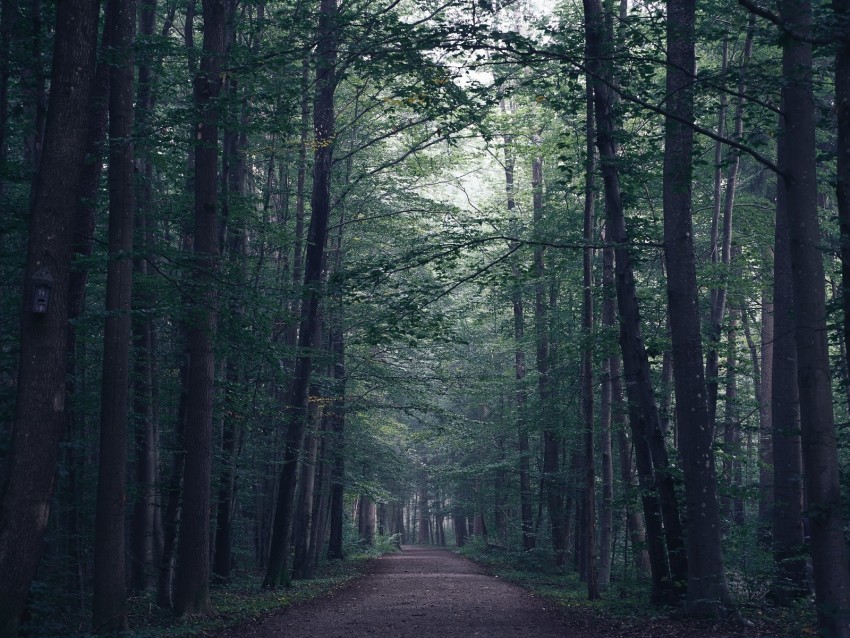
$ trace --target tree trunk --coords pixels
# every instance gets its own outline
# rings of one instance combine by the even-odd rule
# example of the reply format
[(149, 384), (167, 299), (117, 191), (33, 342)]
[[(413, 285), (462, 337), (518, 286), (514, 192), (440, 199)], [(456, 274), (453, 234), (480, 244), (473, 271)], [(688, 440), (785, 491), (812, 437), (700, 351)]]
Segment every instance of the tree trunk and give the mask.
[[(78, 347), (78, 333), (76, 321), (84, 313), (86, 301), (86, 286), (88, 279), (88, 268), (82, 265), (92, 253), (95, 224), (103, 163), (102, 158), (107, 125), (110, 67), (103, 59), (99, 59), (96, 68), (88, 119), (89, 134), (79, 189), (80, 195), (75, 205), (72, 224), (73, 240), (72, 248), (73, 254), (68, 296), (67, 359), (68, 364), (66, 394), (69, 405), (66, 411), (66, 425), (65, 440), (71, 444), (67, 446), (65, 461), (68, 467), (67, 496), (70, 502), (78, 502), (85, 467), (84, 455), (79, 453), (79, 444), (86, 439), (86, 411), (82, 409), (80, 391), (85, 374), (85, 367), (77, 364), (83, 357), (82, 347)], [(85, 584), (90, 577), (89, 561), (84, 556), (86, 552), (79, 530), (82, 513), (79, 508), (66, 508), (64, 526), (73, 540), (68, 558), (75, 573), (75, 581), (72, 586), (83, 600), (87, 594)], [(101, 45), (101, 53), (112, 46), (114, 12), (106, 12)]]
[(760, 374), (756, 381), (759, 392), (757, 398), (759, 405), (759, 499), (758, 518), (761, 532), (760, 536), (765, 542), (766, 546), (770, 548), (771, 525), (774, 500), (772, 425), (773, 416), (772, 407), (773, 366), (775, 343), (774, 316), (774, 306), (769, 292), (763, 291), (762, 296), (761, 331), (760, 336), (761, 347), (760, 362)]
[[(134, 441), (136, 494), (133, 508), (130, 555), (130, 584), (133, 591), (142, 593), (154, 584), (154, 531), (157, 508), (156, 504), (158, 435), (153, 402), (154, 391), (153, 360), (154, 325), (149, 313), (154, 304), (151, 293), (137, 285), (133, 295), (134, 315), (132, 321), (134, 351), (133, 410), (135, 425)], [(153, 167), (148, 158), (138, 158), (143, 182), (138, 190), (136, 222), (137, 241), (144, 243), (144, 251), (138, 251), (133, 260), (134, 274), (144, 279), (147, 275), (152, 241), (150, 237)], [(140, 60), (136, 104), (136, 135), (146, 135), (153, 104), (152, 69), (150, 55)], [(154, 33), (156, 17), (156, 0), (144, 0), (139, 4), (140, 13), (139, 27), (141, 38), (150, 38)]]
[[(617, 432), (620, 464), (620, 479), (625, 493), (637, 492), (638, 487), (634, 481), (632, 469), (630, 448), (625, 428), (625, 410), (623, 399), (620, 359), (615, 350), (608, 355), (603, 380), (603, 402), (601, 419), (601, 427), (604, 431), (607, 423), (609, 441), (608, 450), (610, 456), (610, 431)], [(631, 497), (627, 497), (626, 504), (628, 529), (632, 543), (636, 570), (639, 576), (644, 576), (650, 573), (649, 556), (646, 547), (645, 527), (640, 512), (633, 509)], [(616, 292), (614, 288), (614, 249), (606, 246), (603, 250), (603, 293), (602, 324), (607, 333), (616, 329)], [(607, 395), (608, 413), (606, 418), (604, 402)], [(603, 458), (603, 479), (605, 474), (605, 464)], [(603, 486), (603, 495), (607, 492)]]
[(427, 475), (424, 470), (421, 470), (418, 477), (419, 485), (418, 493), (419, 511), (419, 524), (420, 534), (418, 540), (418, 544), (431, 544), (432, 540), (430, 536), (430, 517), (429, 498), (427, 482)]
[(692, 614), (714, 616), (723, 614), (731, 602), (726, 586), (721, 549), (721, 532), (713, 447), (713, 430), (708, 411), (701, 336), (691, 210), (691, 184), (693, 165), (693, 129), (688, 125), (693, 119), (693, 75), (695, 71), (694, 0), (668, 0), (666, 106), (670, 114), (665, 120), (664, 187), (664, 247), (667, 277), (667, 291), (675, 384), (679, 445), (684, 478), (687, 516), (688, 568), (686, 609)]
[(744, 504), (740, 494), (742, 488), (741, 479), (741, 458), (743, 451), (741, 447), (741, 433), (738, 413), (737, 378), (737, 367), (736, 346), (739, 310), (732, 308), (729, 312), (729, 324), (727, 330), (727, 346), (725, 399), (724, 416), (724, 446), (727, 459), (724, 463), (724, 473), (731, 489), (732, 495), (723, 499), (724, 516), (736, 525), (740, 526), (744, 524)]
[(328, 550), (327, 555), (328, 559), (343, 559), (343, 519), (344, 497), (345, 441), (345, 400), (346, 379), (344, 337), (340, 326), (335, 326), (332, 335), (332, 341), (334, 356), (334, 395), (330, 425), (330, 436), (329, 447), (333, 464), (331, 468), (330, 489), (330, 525)]
[(302, 468), (300, 484), (300, 495), (298, 511), (299, 515), (296, 521), (296, 528), (298, 532), (294, 537), (293, 579), (307, 579), (312, 577), (312, 563), (310, 559), (310, 540), (312, 528), (315, 523), (313, 516), (313, 506), (319, 436), (318, 428), (322, 418), (318, 403), (321, 399), (318, 388), (314, 387), (309, 408), (310, 430), (307, 435), (304, 452), (302, 459)]
[[(98, 10), (98, 0), (68, 0), (57, 5), (56, 27), (49, 113), (45, 132), (44, 157), (33, 192), (22, 304), (16, 410), (7, 460), (6, 483), (0, 506), (0, 636), (16, 636), (18, 619), (41, 556), (53, 492), (60, 442), (65, 421), (65, 399), (68, 302), (67, 296), (71, 256), (71, 214), (77, 201), (88, 131), (88, 110), (95, 64)], [(54, 281), (45, 314), (32, 312), (34, 288), (32, 276), (41, 269), (47, 270)]]
[(108, 185), (109, 196), (108, 261), (106, 287), (106, 311), (101, 393), (101, 421), (99, 466), (95, 526), (94, 567), (94, 594), (92, 606), (92, 626), (96, 633), (120, 632), (127, 627), (125, 567), (125, 503), (129, 382), (133, 236), (135, 207), (133, 134), (134, 62), (133, 53), (136, 13), (134, 0), (109, 0), (114, 6), (107, 9), (115, 12), (112, 54), (123, 62), (110, 68), (109, 121), (109, 162)]
[(202, 6), (204, 25), (203, 46), (199, 70), (194, 80), (197, 140), (195, 151), (195, 206), (193, 299), (196, 303), (189, 310), (191, 319), (188, 333), (189, 369), (185, 439), (186, 451), (181, 523), (179, 533), (173, 605), (178, 615), (209, 613), (210, 541), (209, 526), (210, 520), (212, 453), (212, 424), (214, 393), (214, 364), (213, 339), (217, 326), (217, 299), (214, 276), (219, 258), (217, 206), (218, 140), (218, 107), (216, 103), (221, 87), (220, 71), (225, 47), (225, 21), (226, 9), (224, 0), (204, 0)]
[[(221, 464), (216, 505), (216, 530), (212, 569), (213, 579), (219, 582), (227, 582), (232, 568), (233, 520), (235, 516), (237, 464), (242, 436), (244, 407), (239, 390), (244, 381), (244, 356), (237, 343), (231, 343), (225, 365), (225, 405), (220, 453)], [(248, 144), (247, 134), (237, 130), (247, 124), (241, 107), (224, 132), (221, 178), (222, 188), (222, 228), (227, 240), (222, 242), (235, 277), (235, 284), (229, 294), (228, 313), (230, 320), (236, 323), (236, 329), (241, 328), (245, 315), (244, 289), (247, 282), (245, 259), (247, 239), (243, 220), (230, 214), (233, 204), (241, 202), (246, 190), (246, 168), (245, 155)], [(233, 103), (239, 103), (238, 85), (236, 78), (227, 78), (227, 91)], [(235, 3), (230, 3), (228, 10), (235, 11)], [(234, 21), (231, 15), (227, 22)]]
[(602, 79), (610, 77), (610, 69), (601, 65), (604, 58), (601, 6), (599, 0), (584, 0), (589, 67), (594, 77), (594, 102), (597, 136), (604, 186), (607, 223), (606, 240), (614, 243), (615, 265), (615, 280), (620, 323), (620, 340), (628, 398), (630, 422), (646, 520), (647, 544), (651, 562), (653, 583), (652, 600), (658, 602), (680, 594), (675, 592), (687, 580), (687, 562), (673, 481), (669, 471), (659, 416), (652, 388), (649, 363), (641, 333), (641, 322), (631, 255), (627, 248), (626, 226), (617, 165), (619, 153), (614, 135), (614, 99), (611, 89)]
[(330, 184), (335, 133), (334, 93), (336, 86), (336, 0), (321, 0), (319, 18), (317, 51), (316, 94), (314, 109), (314, 131), (316, 143), (313, 178), (312, 213), (308, 234), (304, 282), (305, 299), (302, 305), (295, 375), (286, 405), (287, 430), (269, 563), (263, 586), (275, 588), (288, 578), (288, 556), (298, 457), (303, 444), (307, 395), (312, 365), (312, 352), (319, 305), (323, 261), (331, 203)]
[[(7, 132), (9, 108), (9, 89), (11, 48), (12, 38), (17, 20), (17, 0), (1, 0), (0, 5), (0, 166), (5, 171), (8, 147), (7, 142)], [(0, 198), (5, 194), (4, 181), (0, 175)]]
[(588, 599), (594, 600), (600, 597), (596, 558), (596, 514), (595, 495), (596, 489), (595, 470), (593, 352), (593, 298), (592, 294), (593, 278), (593, 249), (591, 245), (594, 238), (594, 186), (595, 163), (593, 113), (593, 84), (588, 77), (586, 83), (586, 166), (583, 237), (586, 244), (583, 250), (583, 290), (582, 321), (583, 335), (585, 343), (582, 354), (582, 416), (584, 423), (584, 467), (585, 471), (584, 498), (584, 525), (586, 573)]
[[(563, 506), (563, 498), (558, 479), (559, 467), (559, 455), (557, 435), (554, 430), (555, 416), (549, 405), (549, 325), (546, 301), (547, 293), (545, 275), (544, 246), (538, 244), (534, 250), (535, 301), (536, 357), (540, 411), (540, 416), (543, 426), (543, 477), (547, 510), (550, 523), (553, 549), (557, 565), (562, 566), (565, 560)], [(535, 157), (532, 164), (533, 215), (536, 234), (542, 239), (543, 203), (543, 157)], [(501, 539), (505, 530), (504, 516), (497, 504), (497, 534)]]
[[(726, 267), (722, 277), (722, 283), (711, 291), (710, 321), (707, 331), (709, 338), (709, 349), (706, 359), (707, 406), (710, 424), (714, 427), (716, 423), (717, 401), (719, 378), (719, 356), (718, 351), (721, 335), (721, 325), (726, 311), (728, 280), (731, 272), (729, 268), (732, 262), (732, 234), (734, 205), (740, 161), (740, 154), (736, 151), (730, 151), (727, 157), (728, 170), (727, 171), (725, 196), (723, 200), (723, 218), (719, 262)], [(754, 29), (754, 21), (751, 15), (746, 36), (737, 89), (738, 95), (734, 120), (733, 140), (741, 140), (743, 135), (744, 108), (746, 91), (745, 74), (752, 52)], [(712, 263), (717, 263), (716, 220), (713, 225)], [(715, 212), (720, 210), (720, 195), (719, 184), (715, 183)], [(717, 148), (722, 145), (718, 141)]]
[[(783, 82), (782, 91), (785, 119), (785, 161), (780, 164), (784, 174), (789, 226), (794, 327), (797, 350), (797, 367), (806, 499), (811, 533), (811, 548), (819, 626), (823, 633), (838, 638), (850, 636), (850, 577), (843, 531), (838, 464), (826, 322), (823, 258), (821, 254), (817, 199), (815, 118), (812, 79), (812, 47), (810, 43), (786, 36), (783, 41)], [(811, 32), (812, 8), (809, 0), (783, 0), (781, 4), (782, 19), (801, 36)]]
[(835, 15), (837, 25), (844, 25), (843, 38), (839, 38), (836, 44), (834, 77), (835, 87), (835, 102), (837, 138), (836, 143), (836, 205), (838, 212), (841, 242), (842, 305), (844, 313), (843, 330), (843, 339), (845, 346), (845, 367), (848, 371), (848, 395), (850, 395), (850, 363), (846, 352), (850, 347), (850, 40), (846, 33), (846, 26), (850, 24), (850, 0), (833, 0), (832, 5)]

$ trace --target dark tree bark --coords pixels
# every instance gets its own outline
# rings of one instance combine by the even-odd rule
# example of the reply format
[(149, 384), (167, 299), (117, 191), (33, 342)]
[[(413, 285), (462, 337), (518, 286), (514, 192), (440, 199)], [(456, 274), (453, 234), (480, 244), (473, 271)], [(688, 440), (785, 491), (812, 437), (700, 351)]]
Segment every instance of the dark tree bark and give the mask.
[[(545, 276), (545, 263), (544, 246), (538, 245), (534, 250), (535, 300), (536, 364), (538, 375), (538, 389), (540, 408), (540, 417), (543, 424), (543, 478), (546, 502), (551, 531), (552, 543), (557, 565), (562, 566), (565, 561), (565, 535), (563, 515), (563, 494), (558, 480), (559, 466), (559, 453), (558, 438), (554, 428), (555, 416), (549, 405), (550, 398), (549, 359), (549, 324), (547, 306), (547, 290)], [(533, 216), (536, 234), (543, 238), (543, 157), (534, 157), (532, 165)], [(503, 514), (497, 504), (496, 519), (497, 535), (502, 538), (501, 531), (505, 529)]]
[[(85, 376), (85, 368), (78, 365), (83, 353), (79, 352), (76, 320), (84, 313), (86, 301), (86, 287), (89, 269), (80, 263), (92, 254), (95, 224), (103, 163), (102, 158), (107, 127), (110, 66), (102, 59), (98, 59), (89, 107), (89, 132), (85, 162), (80, 179), (79, 198), (75, 205), (72, 223), (73, 241), (72, 268), (69, 279), (68, 303), (67, 372), (66, 396), (69, 404), (66, 410), (66, 425), (65, 440), (72, 443), (66, 448), (65, 459), (68, 469), (66, 495), (69, 502), (75, 502), (80, 497), (81, 481), (84, 470), (84, 455), (80, 454), (76, 443), (85, 440), (87, 418), (80, 404), (79, 389)], [(81, 514), (80, 508), (66, 508), (63, 525), (72, 541), (68, 558), (75, 572), (75, 582), (72, 586), (83, 596), (90, 571), (89, 561), (84, 558), (86, 551), (79, 533)], [(114, 11), (106, 11), (101, 46), (101, 54), (112, 46)]]
[(603, 361), (601, 377), (600, 412), (599, 422), (600, 474), (602, 486), (601, 492), (602, 500), (600, 510), (600, 533), (599, 564), (598, 571), (600, 588), (605, 589), (609, 587), (611, 578), (612, 555), (614, 538), (613, 525), (614, 476), (613, 467), (611, 427), (612, 423), (611, 412), (612, 407), (610, 359), (606, 357)]
[(429, 502), (428, 479), (427, 474), (424, 469), (419, 472), (418, 482), (419, 482), (417, 498), (419, 503), (419, 526), (420, 532), (418, 540), (418, 544), (432, 544), (433, 540), (430, 533), (430, 511)]
[[(785, 118), (785, 160), (780, 166), (785, 178), (785, 191), (789, 223), (794, 329), (797, 352), (797, 371), (806, 498), (811, 537), (811, 549), (819, 627), (824, 634), (839, 637), (850, 636), (850, 577), (843, 531), (838, 464), (826, 322), (823, 257), (821, 253), (817, 201), (815, 116), (812, 79), (812, 45), (806, 41), (786, 36), (783, 40), (783, 79), (782, 94)], [(782, 20), (796, 33), (805, 36), (811, 32), (812, 8), (809, 0), (783, 0), (781, 4)]]
[(733, 495), (725, 497), (722, 502), (724, 518), (739, 526), (744, 524), (744, 503), (740, 496), (742, 474), (741, 463), (741, 432), (738, 411), (738, 390), (736, 346), (739, 310), (733, 307), (728, 313), (726, 369), (723, 433), (726, 457), (722, 468)]
[[(242, 437), (243, 419), (239, 395), (244, 379), (244, 358), (238, 344), (232, 344), (225, 365), (225, 414), (223, 421), (220, 455), (221, 461), (216, 507), (216, 530), (212, 570), (214, 581), (228, 582), (232, 565), (233, 524), (235, 515), (237, 466)], [(245, 116), (240, 108), (225, 130), (223, 143), (222, 182), (222, 216), (225, 236), (224, 246), (236, 282), (228, 302), (228, 315), (240, 325), (245, 316), (244, 288), (247, 280), (245, 261), (247, 239), (242, 217), (233, 217), (230, 212), (234, 205), (239, 206), (245, 194), (246, 178), (245, 156), (248, 140), (244, 130)], [(228, 78), (226, 89), (233, 103), (239, 103), (239, 87), (236, 78)], [(228, 15), (229, 40), (233, 38), (234, 16)], [(227, 11), (232, 14), (235, 10), (235, 3), (231, 2)]]
[(667, 274), (667, 292), (675, 383), (679, 446), (684, 477), (687, 518), (688, 576), (686, 607), (689, 613), (712, 616), (722, 614), (731, 602), (726, 586), (721, 549), (721, 532), (713, 447), (713, 430), (708, 411), (702, 349), (691, 210), (691, 184), (693, 165), (693, 129), (688, 125), (693, 119), (693, 75), (695, 71), (694, 0), (668, 0), (666, 105), (670, 114), (665, 120), (664, 188), (664, 248)]
[[(719, 356), (718, 351), (721, 334), (721, 326), (726, 310), (728, 291), (727, 282), (733, 255), (732, 238), (734, 205), (740, 161), (740, 154), (736, 151), (731, 151), (727, 157), (726, 188), (722, 206), (723, 214), (719, 261), (715, 238), (712, 245), (712, 262), (724, 265), (728, 269), (724, 273), (722, 283), (711, 291), (711, 303), (709, 324), (707, 328), (709, 339), (709, 350), (706, 357), (707, 406), (710, 423), (714, 426), (716, 422), (717, 401), (719, 378)], [(754, 29), (754, 22), (751, 16), (746, 36), (737, 88), (738, 96), (735, 110), (733, 140), (741, 140), (743, 133), (744, 112), (746, 87), (745, 74), (752, 52)], [(719, 183), (715, 182), (715, 212), (719, 212), (721, 205)], [(717, 223), (715, 217), (712, 230), (714, 236)], [(717, 148), (722, 145), (718, 141)]]
[[(158, 477), (158, 411), (155, 405), (156, 390), (155, 375), (155, 326), (150, 312), (155, 303), (154, 295), (144, 287), (137, 287), (133, 295), (134, 313), (132, 327), (135, 355), (133, 389), (133, 411), (135, 419), (135, 465), (136, 495), (133, 510), (130, 557), (131, 563), (131, 588), (137, 592), (145, 591), (154, 584), (154, 558), (162, 553), (156, 538), (159, 508), (157, 491)], [(149, 150), (136, 146), (141, 184), (137, 184), (136, 242), (143, 244), (144, 250), (137, 250), (133, 260), (135, 275), (143, 279), (147, 277), (153, 248), (152, 217), (154, 172)], [(149, 52), (140, 56), (135, 118), (137, 139), (148, 136), (154, 101), (153, 57)], [(156, 0), (141, 0), (139, 22), (140, 36), (146, 41), (154, 35), (156, 19)]]
[(760, 358), (753, 357), (754, 374), (757, 391), (757, 399), (759, 406), (759, 498), (758, 517), (760, 529), (760, 538), (770, 547), (772, 513), (774, 504), (773, 455), (772, 414), (772, 395), (774, 348), (775, 335), (774, 326), (774, 305), (769, 293), (766, 289), (762, 294), (760, 342)]
[(591, 246), (593, 239), (595, 188), (594, 180), (595, 172), (593, 88), (591, 81), (587, 77), (586, 96), (586, 165), (583, 238), (586, 244), (583, 250), (583, 288), (582, 321), (583, 335), (585, 342), (582, 354), (582, 416), (584, 423), (584, 492), (583, 499), (586, 578), (588, 599), (593, 600), (600, 597), (596, 558), (596, 511), (595, 496), (596, 492), (594, 424), (593, 333), (593, 250)]
[(314, 386), (309, 407), (310, 430), (307, 434), (305, 446), (303, 453), (301, 478), (299, 482), (300, 495), (298, 509), (298, 515), (295, 522), (297, 533), (294, 537), (293, 579), (299, 579), (312, 578), (312, 565), (309, 541), (312, 529), (315, 524), (313, 517), (313, 505), (319, 437), (318, 427), (322, 419), (318, 403), (321, 399), (318, 388)]
[[(777, 184), (773, 290), (774, 328), (771, 411), (772, 417), (774, 505), (773, 512), (773, 552), (776, 571), (771, 597), (782, 605), (804, 595), (805, 569), (804, 542), (802, 520), (803, 478), (797, 374), (797, 354), (794, 336), (793, 299), (791, 275), (789, 223), (784, 179), (780, 174), (777, 178)], [(780, 165), (785, 161), (785, 143), (781, 117), (778, 140), (778, 157)]]
[(218, 267), (219, 256), (217, 207), (218, 139), (218, 109), (215, 103), (221, 88), (220, 72), (225, 46), (226, 3), (222, 0), (203, 0), (204, 35), (199, 70), (194, 79), (194, 96), (197, 121), (196, 136), (194, 185), (195, 205), (193, 298), (194, 304), (189, 310), (191, 318), (187, 337), (189, 357), (187, 408), (185, 430), (186, 451), (181, 521), (178, 540), (174, 590), (174, 607), (177, 614), (205, 614), (210, 611), (209, 594), (210, 563), (209, 536), (212, 457), (212, 426), (215, 364), (212, 344), (217, 325), (217, 297), (214, 285), (214, 274)]
[[(361, 543), (365, 546), (370, 547), (374, 545), (376, 508), (373, 500), (365, 494), (360, 496), (358, 511), (358, 528)], [(419, 543), (427, 543), (428, 518), (424, 519), (420, 519), (422, 528), (426, 530), (426, 538), (420, 536)]]
[[(6, 484), (0, 507), (0, 636), (15, 636), (20, 613), (40, 558), (49, 515), (60, 442), (65, 421), (65, 400), (68, 303), (68, 285), (71, 257), (71, 213), (79, 194), (81, 169), (84, 164), (88, 127), (88, 111), (94, 71), (99, 3), (95, 0), (68, 0), (57, 5), (55, 40), (49, 111), (45, 134), (44, 157), (34, 189), (23, 291), (16, 409), (6, 469)], [(33, 274), (45, 267), (54, 279), (46, 314), (32, 313)]]
[(15, 29), (18, 8), (16, 0), (3, 0), (0, 4), (0, 196), (4, 196), (4, 185), (3, 180), (8, 149), (7, 140), (7, 132), (9, 108), (9, 88), (12, 35)]
[[(835, 14), (836, 24), (844, 27), (843, 35), (837, 42), (835, 58), (835, 104), (837, 131), (837, 143), (836, 204), (838, 211), (841, 237), (842, 303), (844, 312), (843, 333), (845, 349), (850, 349), (850, 39), (847, 35), (847, 27), (850, 23), (850, 0), (833, 0), (832, 4)], [(850, 363), (845, 352), (845, 366), (850, 372)]]
[(329, 444), (332, 461), (330, 484), (330, 506), (329, 519), (330, 526), (327, 558), (332, 559), (344, 559), (343, 543), (344, 474), (345, 466), (345, 401), (346, 379), (344, 337), (341, 327), (335, 325), (332, 335), (332, 345), (334, 356), (334, 396), (330, 421), (330, 440)]
[(617, 164), (619, 153), (614, 135), (614, 97), (611, 89), (602, 79), (611, 77), (610, 70), (601, 63), (605, 59), (602, 12), (599, 0), (584, 0), (589, 68), (594, 77), (594, 103), (597, 137), (604, 188), (607, 223), (606, 240), (613, 242), (615, 257), (615, 283), (620, 324), (620, 340), (629, 408), (629, 414), (646, 522), (647, 544), (652, 570), (653, 587), (652, 600), (658, 602), (680, 595), (679, 589), (687, 579), (687, 560), (673, 481), (668, 469), (667, 455), (652, 387), (648, 356), (641, 336), (641, 322), (631, 255), (627, 247), (626, 225)]
[(304, 302), (302, 306), (295, 374), (286, 404), (287, 429), (269, 562), (263, 586), (275, 588), (288, 578), (288, 558), (298, 459), (304, 438), (307, 394), (312, 366), (312, 350), (321, 289), (322, 268), (331, 202), (330, 187), (335, 132), (334, 94), (336, 86), (336, 22), (337, 8), (335, 0), (321, 0), (320, 4), (317, 47), (316, 96), (314, 107), (314, 130), (316, 145), (313, 176), (312, 213), (308, 234), (304, 279)]
[[(619, 451), (620, 475), (622, 489), (629, 493), (636, 493), (638, 489), (633, 476), (630, 447), (626, 431), (620, 360), (617, 352), (611, 352), (607, 358), (605, 375), (603, 379), (603, 401), (608, 395), (608, 429), (616, 432)], [(650, 565), (647, 547), (645, 527), (641, 513), (632, 507), (632, 498), (627, 497), (626, 503), (628, 532), (632, 543), (636, 571), (639, 576), (644, 576), (650, 573)], [(616, 326), (616, 292), (614, 288), (614, 249), (606, 246), (603, 250), (603, 292), (602, 325), (608, 331), (614, 331)], [(601, 428), (605, 427), (606, 419), (603, 412), (601, 416)]]
[[(524, 385), (526, 371), (525, 352), (522, 344), (524, 337), (524, 304), (521, 286), (519, 265), (514, 261), (511, 266), (513, 285), (511, 300), (513, 310), (515, 359), (514, 366), (516, 383), (515, 400), (517, 415), (516, 419), (519, 456), (518, 467), (520, 486), (520, 504), (523, 546), (526, 551), (534, 548), (535, 544), (531, 485), (530, 478), (529, 440), (525, 415), (527, 400), (527, 392)], [(515, 208), (514, 177), (515, 165), (512, 136), (504, 134), (505, 153), (504, 172), (505, 176), (506, 204), (511, 224), (516, 225), (513, 215)], [(516, 241), (510, 244), (511, 251), (517, 251)], [(505, 112), (504, 101), (502, 108)]]
[(110, 69), (109, 114), (109, 167), (108, 180), (109, 204), (108, 255), (106, 290), (106, 315), (104, 331), (104, 354), (102, 371), (100, 452), (95, 523), (94, 572), (94, 596), (92, 606), (92, 623), (94, 631), (100, 633), (120, 632), (127, 626), (125, 562), (125, 483), (128, 430), (131, 307), (135, 202), (133, 133), (134, 109), (134, 60), (133, 51), (136, 17), (135, 0), (111, 0), (109, 10), (114, 12), (114, 34), (111, 53), (115, 61)]

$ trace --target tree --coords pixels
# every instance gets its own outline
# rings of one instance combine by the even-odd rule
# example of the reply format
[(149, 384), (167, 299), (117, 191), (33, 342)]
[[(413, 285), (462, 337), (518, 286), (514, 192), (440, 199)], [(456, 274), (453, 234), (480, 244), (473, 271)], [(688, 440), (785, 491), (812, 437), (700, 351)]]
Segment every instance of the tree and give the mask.
[(791, 276), (793, 292), (794, 331), (797, 354), (797, 367), (806, 503), (811, 535), (811, 547), (819, 625), (824, 632), (836, 636), (850, 636), (850, 575), (843, 532), (838, 464), (827, 337), (823, 260), (818, 244), (820, 240), (817, 204), (817, 180), (811, 44), (806, 39), (811, 30), (812, 6), (807, 0), (784, 0), (781, 5), (781, 16), (785, 26), (801, 37), (784, 37), (782, 52), (785, 160), (780, 166), (783, 173), (789, 224)]
[(707, 410), (691, 212), (691, 192), (693, 157), (693, 95), (692, 78), (695, 71), (695, 44), (694, 33), (695, 3), (690, 0), (667, 0), (667, 68), (666, 83), (668, 116), (665, 121), (664, 186), (664, 247), (667, 275), (668, 312), (671, 335), (680, 451), (685, 482), (687, 521), (688, 567), (687, 606), (689, 612), (701, 615), (720, 615), (731, 602), (726, 587), (721, 548), (720, 510), (717, 495), (712, 427)]
[[(19, 616), (41, 555), (50, 509), (60, 442), (65, 420), (65, 386), (67, 323), (67, 289), (71, 258), (71, 202), (76, 202), (86, 146), (88, 108), (94, 75), (99, 3), (95, 0), (71, 0), (58, 4), (50, 99), (44, 140), (43, 159), (34, 188), (22, 299), (20, 359), (16, 409), (7, 469), (7, 479), (0, 506), (0, 570), (4, 575), (0, 589), (0, 636), (16, 636)], [(35, 287), (39, 278), (49, 285), (45, 310), (33, 307), (43, 299)]]
[(317, 33), (318, 40), (316, 58), (316, 97), (314, 105), (314, 132), (316, 148), (315, 152), (311, 204), (312, 212), (307, 238), (308, 242), (304, 274), (304, 299), (302, 304), (294, 378), (286, 402), (287, 429), (269, 563), (263, 586), (273, 588), (288, 580), (288, 560), (298, 460), (302, 446), (306, 424), (307, 391), (312, 370), (312, 353), (321, 294), (322, 269), (331, 203), (331, 172), (333, 161), (335, 126), (334, 96), (336, 85), (337, 6), (335, 0), (321, 0)]
[(132, 260), (135, 209), (134, 192), (133, 112), (134, 80), (133, 48), (136, 16), (135, 1), (119, 2), (112, 0), (106, 10), (114, 12), (110, 77), (109, 114), (109, 262), (107, 274), (106, 307), (107, 314), (104, 331), (104, 353), (101, 398), (101, 428), (95, 540), (93, 627), (98, 634), (120, 631), (127, 627), (124, 527), (126, 458), (129, 400), (129, 390)]
[(224, 0), (203, 0), (204, 34), (200, 65), (194, 80), (194, 106), (197, 119), (194, 176), (194, 300), (187, 340), (189, 360), (185, 432), (186, 449), (181, 521), (178, 541), (174, 593), (174, 609), (179, 614), (205, 614), (210, 611), (209, 592), (210, 559), (208, 529), (210, 517), (212, 457), (212, 428), (214, 389), (214, 365), (213, 340), (217, 323), (217, 297), (213, 282), (219, 256), (219, 243), (217, 210), (218, 158), (218, 110), (215, 102), (221, 88), (221, 70), (225, 48), (226, 4)]

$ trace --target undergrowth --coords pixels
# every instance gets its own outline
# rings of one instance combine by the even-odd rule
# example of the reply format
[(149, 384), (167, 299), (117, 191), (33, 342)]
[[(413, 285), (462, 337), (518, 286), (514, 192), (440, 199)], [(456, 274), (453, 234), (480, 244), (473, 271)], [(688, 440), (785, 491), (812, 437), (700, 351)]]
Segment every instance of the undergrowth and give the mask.
[[(290, 586), (272, 590), (262, 588), (263, 576), (260, 572), (239, 574), (227, 584), (210, 587), (213, 612), (207, 616), (174, 617), (173, 611), (156, 606), (154, 591), (128, 599), (128, 618), (130, 629), (121, 635), (125, 638), (160, 638), (204, 635), (209, 632), (247, 624), (296, 604), (331, 594), (350, 581), (364, 573), (371, 559), (397, 550), (391, 538), (377, 537), (375, 547), (363, 547), (353, 543), (347, 545), (346, 560), (322, 562), (313, 579), (292, 581)], [(90, 638), (88, 614), (61, 614), (46, 603), (42, 609), (31, 609), (31, 618), (22, 629), (21, 635), (33, 638)]]
[[(580, 580), (577, 572), (570, 568), (558, 568), (549, 550), (512, 551), (472, 538), (466, 545), (456, 551), (486, 568), (494, 576), (521, 586), (565, 609), (583, 613), (591, 612), (599, 615), (614, 626), (638, 628), (644, 625), (667, 621), (674, 622), (688, 622), (680, 608), (650, 605), (650, 583), (648, 579), (612, 575), (611, 583), (598, 600), (588, 600), (586, 584)], [(752, 627), (741, 626), (740, 636), (802, 637), (816, 633), (814, 607), (810, 599), (804, 599), (789, 607), (777, 607), (769, 603), (765, 596), (765, 574), (758, 578), (752, 573), (747, 574), (745, 586), (741, 574), (733, 571), (728, 578), (741, 615)]]

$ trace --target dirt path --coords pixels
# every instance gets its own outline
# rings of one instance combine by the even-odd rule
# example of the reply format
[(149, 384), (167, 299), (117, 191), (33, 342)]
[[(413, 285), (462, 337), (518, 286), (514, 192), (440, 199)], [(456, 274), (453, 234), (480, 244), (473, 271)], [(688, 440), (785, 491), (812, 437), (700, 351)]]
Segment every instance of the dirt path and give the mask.
[(504, 637), (567, 638), (569, 634), (562, 615), (549, 604), (518, 587), (488, 575), (477, 565), (448, 551), (432, 548), (405, 546), (403, 552), (382, 557), (370, 573), (335, 595), (296, 607), (261, 624), (239, 628), (217, 636), (224, 638), (248, 637), (327, 638), (385, 637), (402, 638)]

